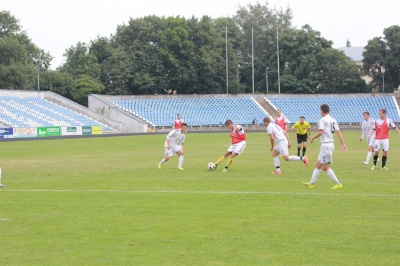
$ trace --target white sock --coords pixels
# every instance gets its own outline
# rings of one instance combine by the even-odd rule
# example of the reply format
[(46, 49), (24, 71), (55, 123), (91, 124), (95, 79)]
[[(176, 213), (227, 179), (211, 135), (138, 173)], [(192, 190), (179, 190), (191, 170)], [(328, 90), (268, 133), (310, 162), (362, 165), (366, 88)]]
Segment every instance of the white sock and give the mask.
[(184, 157), (184, 155), (180, 155), (179, 158), (178, 163), (178, 167), (181, 167), (183, 163)]
[(369, 162), (372, 154), (372, 152), (368, 152), (366, 161)]
[(316, 182), (321, 171), (321, 169), (319, 169), (315, 168), (312, 175), (310, 183), (313, 184)]
[(298, 156), (289, 156), (289, 161), (302, 161), (302, 158)]
[(160, 162), (160, 164), (164, 164), (166, 161), (164, 157)]
[(335, 174), (331, 168), (329, 168), (326, 172), (328, 175), (332, 180), (335, 184), (340, 184), (340, 183)]
[(278, 156), (275, 157), (273, 157), (275, 167), (277, 168), (275, 169), (280, 169), (279, 165), (280, 167), (280, 161)]

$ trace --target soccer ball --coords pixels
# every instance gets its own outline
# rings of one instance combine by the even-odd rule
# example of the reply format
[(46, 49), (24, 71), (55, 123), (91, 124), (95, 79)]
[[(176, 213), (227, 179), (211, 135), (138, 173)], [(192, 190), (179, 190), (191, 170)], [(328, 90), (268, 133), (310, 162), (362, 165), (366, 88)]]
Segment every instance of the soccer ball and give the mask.
[(211, 163), (208, 163), (208, 168), (209, 170), (213, 170), (217, 167), (216, 166), (213, 162), (209, 162)]

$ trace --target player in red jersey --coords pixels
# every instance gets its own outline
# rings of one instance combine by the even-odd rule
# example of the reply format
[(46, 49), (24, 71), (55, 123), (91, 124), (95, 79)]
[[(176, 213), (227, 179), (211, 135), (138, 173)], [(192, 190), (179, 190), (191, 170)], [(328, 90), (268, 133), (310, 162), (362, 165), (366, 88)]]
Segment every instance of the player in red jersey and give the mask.
[(180, 129), (182, 125), (184, 122), (181, 118), (180, 114), (177, 114), (177, 118), (178, 119), (174, 120), (174, 129)]
[(232, 140), (230, 147), (227, 150), (225, 154), (218, 159), (215, 163), (216, 167), (217, 166), (221, 163), (229, 156), (230, 156), (230, 158), (227, 163), (223, 170), (223, 171), (227, 171), (228, 168), (232, 163), (235, 157), (243, 152), (246, 146), (246, 135), (245, 131), (242, 126), (238, 125), (235, 125), (232, 120), (227, 120), (225, 123), (226, 127), (230, 129), (231, 131), (230, 136)]
[(387, 157), (389, 149), (389, 129), (392, 128), (400, 134), (400, 130), (396, 126), (392, 120), (386, 117), (386, 109), (379, 109), (379, 119), (376, 119), (374, 124), (373, 129), (368, 138), (369, 140), (375, 133), (374, 152), (374, 164), (371, 168), (371, 170), (375, 170), (379, 154), (379, 150), (382, 148), (383, 153), (382, 158), (382, 166), (381, 170), (390, 170), (386, 166)]

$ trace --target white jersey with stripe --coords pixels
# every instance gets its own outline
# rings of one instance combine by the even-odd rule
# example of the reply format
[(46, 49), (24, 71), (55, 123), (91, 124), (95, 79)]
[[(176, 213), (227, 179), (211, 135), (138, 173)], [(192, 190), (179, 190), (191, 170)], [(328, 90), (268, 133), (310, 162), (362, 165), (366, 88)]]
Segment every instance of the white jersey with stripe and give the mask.
[(318, 123), (318, 130), (323, 130), (323, 133), (320, 138), (321, 138), (321, 143), (327, 143), (334, 142), (334, 140), (333, 135), (335, 131), (340, 131), (339, 126), (336, 120), (328, 114), (320, 119)]
[(279, 125), (270, 123), (266, 128), (268, 135), (273, 134), (274, 136), (275, 141), (279, 142), (278, 141), (286, 139), (286, 137), (284, 133), (282, 128)]

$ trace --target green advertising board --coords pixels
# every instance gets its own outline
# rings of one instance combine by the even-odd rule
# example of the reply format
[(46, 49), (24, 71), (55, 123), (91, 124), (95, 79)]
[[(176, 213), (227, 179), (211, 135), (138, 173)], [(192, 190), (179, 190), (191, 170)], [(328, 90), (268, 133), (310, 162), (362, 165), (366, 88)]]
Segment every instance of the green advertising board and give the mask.
[(82, 135), (92, 135), (92, 127), (90, 126), (83, 126), (82, 129)]
[(37, 136), (40, 137), (56, 136), (60, 136), (61, 134), (61, 128), (59, 127), (38, 127), (37, 130)]

